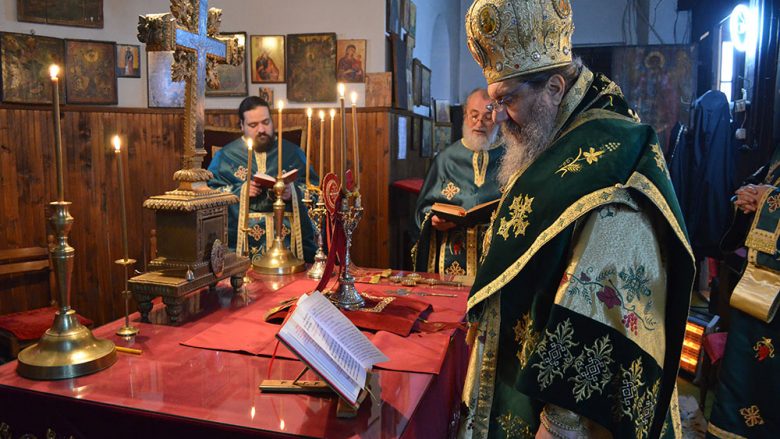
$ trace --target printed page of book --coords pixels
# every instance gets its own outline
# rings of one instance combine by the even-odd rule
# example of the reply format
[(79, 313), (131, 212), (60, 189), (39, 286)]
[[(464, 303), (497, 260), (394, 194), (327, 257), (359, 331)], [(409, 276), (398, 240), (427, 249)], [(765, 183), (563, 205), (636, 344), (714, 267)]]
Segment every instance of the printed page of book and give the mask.
[(279, 338), (336, 391), (353, 405), (357, 402), (362, 386), (350, 378), (324, 349), (308, 334), (306, 329), (291, 318), (279, 331)]
[(326, 298), (320, 293), (315, 291), (299, 302), (291, 318), (296, 320), (322, 348), (329, 352), (333, 358), (351, 378), (361, 385), (365, 385), (366, 371), (377, 363), (388, 361), (387, 357), (366, 338), (349, 319), (345, 316)]

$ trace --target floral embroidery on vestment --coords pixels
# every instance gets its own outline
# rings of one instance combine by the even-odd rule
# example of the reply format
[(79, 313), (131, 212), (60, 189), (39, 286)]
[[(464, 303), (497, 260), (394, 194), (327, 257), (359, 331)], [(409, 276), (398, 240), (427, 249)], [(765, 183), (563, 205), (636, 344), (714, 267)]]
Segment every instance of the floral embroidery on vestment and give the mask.
[(461, 267), (458, 261), (454, 261), (450, 266), (445, 269), (445, 274), (452, 275), (466, 275), (466, 271)]
[(570, 320), (566, 319), (563, 323), (558, 324), (554, 332), (545, 330), (546, 335), (538, 346), (537, 353), (540, 357), (541, 361), (535, 363), (531, 366), (540, 370), (537, 379), (539, 386), (542, 390), (550, 385), (557, 378), (562, 378), (565, 371), (571, 366), (575, 359), (571, 349), (579, 344), (574, 341), (574, 332)]
[(239, 166), (235, 172), (234, 171), (234, 176), (240, 180), (246, 180), (248, 172), (247, 173), (247, 168), (243, 166)]
[(775, 358), (775, 352), (771, 338), (764, 337), (753, 346), (753, 350), (756, 352), (755, 357), (759, 362), (763, 361), (768, 358)]
[(460, 188), (456, 186), (453, 182), (450, 181), (442, 190), (441, 193), (447, 200), (451, 200), (460, 192)]
[(529, 359), (541, 335), (533, 329), (533, 321), (529, 313), (527, 313), (520, 319), (518, 319), (516, 325), (514, 326), (515, 340), (519, 344), (519, 349), (516, 354), (522, 368), (526, 367)]
[(555, 173), (560, 173), (562, 178), (569, 173), (577, 173), (583, 169), (583, 164), (592, 165), (598, 162), (602, 155), (616, 150), (620, 147), (620, 143), (616, 142), (609, 142), (598, 148), (594, 147), (590, 147), (585, 151), (581, 148), (580, 148), (577, 156), (568, 158), (562, 163), (560, 168)]
[(780, 208), (780, 194), (776, 194), (768, 197), (767, 200), (768, 209), (770, 213), (773, 213)]
[(576, 375), (568, 380), (575, 382), (573, 390), (576, 402), (579, 402), (590, 398), (593, 392), (602, 393), (603, 389), (610, 381), (612, 377), (612, 373), (608, 367), (613, 363), (611, 356), (613, 348), (608, 335), (605, 335), (595, 341), (591, 347), (585, 346), (582, 353), (575, 359), (574, 364), (576, 371)]
[(258, 224), (254, 224), (247, 232), (247, 234), (253, 238), (255, 240), (260, 240), (265, 233), (265, 230)]
[(529, 425), (521, 418), (512, 414), (511, 412), (506, 412), (505, 414), (497, 418), (497, 421), (507, 438), (532, 438), (536, 435), (531, 430)]
[(758, 406), (752, 404), (752, 406), (740, 409), (739, 412), (742, 416), (747, 427), (752, 427), (764, 424), (764, 421), (760, 413)]

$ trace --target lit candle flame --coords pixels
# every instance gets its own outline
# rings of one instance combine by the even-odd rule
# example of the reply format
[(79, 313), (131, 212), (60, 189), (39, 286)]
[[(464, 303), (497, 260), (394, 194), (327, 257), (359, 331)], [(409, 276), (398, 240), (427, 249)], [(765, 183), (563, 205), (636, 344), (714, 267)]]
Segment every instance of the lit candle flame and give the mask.
[(114, 148), (116, 153), (119, 153), (121, 149), (121, 141), (119, 136), (118, 135), (114, 135), (112, 139), (112, 144)]
[(339, 96), (343, 98), (345, 94), (345, 87), (344, 83), (338, 83), (338, 90)]
[(311, 118), (313, 114), (313, 110), (310, 108), (308, 108), (306, 112), (308, 118)]
[(357, 100), (358, 96), (357, 92), (353, 91), (350, 96), (351, 96), (351, 101), (353, 105), (355, 105), (357, 104)]
[(57, 79), (59, 72), (60, 69), (58, 65), (54, 64), (52, 64), (49, 68), (49, 72), (52, 80), (53, 80)]
[(333, 119), (335, 118), (336, 111), (335, 109), (331, 109), (330, 112), (330, 118)]
[(245, 139), (247, 146), (248, 150), (252, 150), (253, 148), (253, 141), (251, 138), (247, 138)]
[(284, 106), (284, 102), (283, 100), (279, 100), (277, 104), (279, 111), (281, 111), (282, 110)]
[(325, 112), (322, 110), (320, 110), (319, 113), (319, 118), (322, 120), (320, 121), (324, 121), (325, 117)]

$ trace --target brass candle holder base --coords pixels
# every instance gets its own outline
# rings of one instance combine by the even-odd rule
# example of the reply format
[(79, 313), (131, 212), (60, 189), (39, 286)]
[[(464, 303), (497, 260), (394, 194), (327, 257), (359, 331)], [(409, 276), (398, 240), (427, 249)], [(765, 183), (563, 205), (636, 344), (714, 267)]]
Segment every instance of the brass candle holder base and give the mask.
[[(42, 380), (66, 379), (94, 373), (111, 366), (116, 362), (115, 344), (109, 340), (96, 339), (92, 332), (78, 321), (76, 313), (70, 306), (70, 289), (75, 251), (68, 243), (68, 234), (72, 226), (73, 218), (69, 213), (70, 202), (59, 201), (50, 203), (54, 212), (50, 219), (56, 231), (58, 243), (51, 252), (58, 289), (60, 309), (56, 312), (52, 325), (41, 338), (39, 342), (23, 350), (18, 356), (17, 373), (26, 378)], [(59, 167), (57, 175), (62, 175)]]
[[(323, 250), (322, 227), (322, 222), (327, 216), (327, 211), (323, 200), (321, 191), (317, 188), (308, 188), (302, 201), (306, 205), (310, 219), (311, 219), (315, 229), (315, 234), (318, 247), (316, 251), (313, 264), (307, 272), (307, 278), (318, 280), (322, 278), (324, 274), (327, 261), (327, 256)], [(312, 197), (312, 193), (316, 195), (319, 200), (315, 203)]]
[(307, 277), (311, 279), (319, 280), (323, 277), (327, 261), (327, 257), (322, 249), (318, 248), (314, 258), (314, 262), (307, 272)]
[(97, 372), (113, 365), (116, 361), (115, 344), (109, 340), (103, 340), (95, 338), (91, 331), (80, 323), (76, 317), (75, 310), (69, 309), (64, 312), (61, 310), (56, 313), (53, 325), (46, 332), (37, 344), (31, 346), (20, 352), (18, 358), (17, 373), (24, 377), (39, 380), (51, 380), (72, 378)]
[(275, 238), (272, 247), (265, 252), (262, 256), (252, 261), (252, 269), (256, 272), (262, 274), (287, 275), (304, 271), (305, 267), (305, 262), (294, 255), (285, 245), (281, 237), (285, 204), (281, 197), (285, 188), (285, 184), (281, 178), (277, 178), (277, 180), (273, 187), (276, 195), (276, 200), (273, 205), (275, 220)]
[[(340, 308), (352, 311), (360, 309), (365, 306), (365, 301), (358, 290), (354, 287), (354, 278), (350, 272), (350, 266), (352, 266), (350, 252), (353, 234), (363, 215), (364, 209), (362, 208), (361, 199), (359, 194), (351, 195), (344, 194), (339, 214), (345, 235), (345, 255), (344, 266), (341, 272), (337, 294), (334, 300), (336, 305)], [(349, 203), (351, 198), (352, 204)]]
[(290, 250), (286, 248), (280, 237), (276, 237), (272, 248), (266, 251), (266, 253), (252, 262), (252, 269), (256, 272), (262, 274), (287, 275), (304, 271), (305, 267), (305, 262), (297, 258)]

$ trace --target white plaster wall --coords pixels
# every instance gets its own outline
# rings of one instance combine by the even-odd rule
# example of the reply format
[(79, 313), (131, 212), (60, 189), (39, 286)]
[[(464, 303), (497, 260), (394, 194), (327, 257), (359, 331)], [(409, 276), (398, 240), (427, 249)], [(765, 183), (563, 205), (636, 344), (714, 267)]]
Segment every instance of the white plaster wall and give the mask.
[[(367, 72), (385, 71), (385, 0), (210, 0), (209, 5), (223, 10), (221, 30), (235, 32), (242, 31), (249, 35), (336, 32), (338, 39), (367, 39)], [(137, 45), (137, 17), (143, 14), (169, 11), (169, 0), (104, 0), (104, 29), (92, 29), (20, 22), (16, 21), (16, 0), (0, 0), (0, 31), (9, 32), (28, 33), (32, 30), (39, 35), (76, 39), (89, 39)], [(147, 107), (146, 56), (142, 60), (142, 78), (118, 78), (118, 107)], [(206, 108), (232, 109), (237, 107), (242, 98), (207, 98)], [(276, 99), (286, 99), (286, 86), (282, 84), (263, 84), (274, 88)], [(348, 92), (357, 89), (363, 106), (364, 88), (363, 84), (348, 84)], [(249, 94), (256, 94), (259, 85), (249, 82)], [(304, 105), (289, 103), (290, 108)]]
[[(572, 43), (576, 46), (603, 45), (637, 45), (635, 18), (631, 16), (629, 28), (624, 39), (623, 30), (623, 15), (627, 2), (632, 0), (571, 0), (575, 29)], [(684, 10), (678, 14), (676, 10), (677, 0), (651, 0), (649, 20), (661, 37), (660, 41), (650, 29), (648, 36), (648, 44), (681, 44), (690, 42), (690, 13)], [(476, 87), (485, 85), (485, 81), (478, 66), (467, 49), (465, 31), (461, 17), (460, 42), (460, 89), (459, 96), (462, 103), (470, 90)], [(460, 0), (463, 17), (467, 11), (473, 0)], [(676, 20), (676, 41), (675, 38), (675, 18)]]

